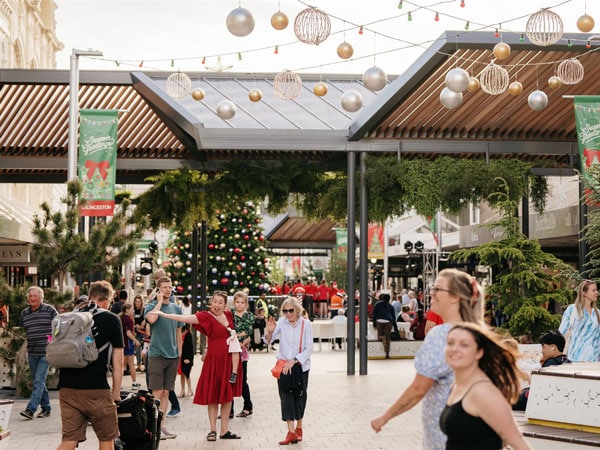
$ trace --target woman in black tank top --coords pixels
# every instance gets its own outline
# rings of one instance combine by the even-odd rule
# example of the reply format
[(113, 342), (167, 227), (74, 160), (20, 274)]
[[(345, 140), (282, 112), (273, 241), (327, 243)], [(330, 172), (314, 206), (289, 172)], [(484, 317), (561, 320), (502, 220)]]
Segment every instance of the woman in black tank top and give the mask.
[(446, 362), (455, 372), (455, 382), (440, 419), (440, 427), (448, 437), (446, 450), (498, 450), (503, 448), (503, 440), (515, 450), (532, 450), (523, 437), (514, 420), (510, 404), (516, 400), (519, 392), (519, 381), (515, 356), (511, 349), (503, 347), (495, 336), (486, 329), (471, 323), (463, 323), (453, 327), (448, 334), (446, 348)]

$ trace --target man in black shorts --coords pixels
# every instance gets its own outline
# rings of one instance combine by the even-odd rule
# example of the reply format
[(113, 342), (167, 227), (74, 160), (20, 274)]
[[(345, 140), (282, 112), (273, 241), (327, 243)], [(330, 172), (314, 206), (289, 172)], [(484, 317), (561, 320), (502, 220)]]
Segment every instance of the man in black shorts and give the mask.
[[(114, 440), (119, 434), (116, 406), (115, 402), (120, 400), (120, 392), (123, 373), (123, 336), (120, 318), (108, 310), (113, 293), (112, 286), (106, 280), (91, 283), (88, 304), (79, 305), (79, 310), (84, 311), (97, 307), (103, 310), (94, 315), (94, 324), (92, 331), (98, 349), (108, 342), (111, 344), (99, 354), (98, 359), (82, 369), (60, 369), (58, 386), (62, 425), (62, 441), (57, 450), (74, 450), (80, 441), (86, 441), (86, 427), (89, 420), (99, 441), (99, 450), (113, 450)], [(112, 351), (112, 391), (107, 380), (108, 358)]]

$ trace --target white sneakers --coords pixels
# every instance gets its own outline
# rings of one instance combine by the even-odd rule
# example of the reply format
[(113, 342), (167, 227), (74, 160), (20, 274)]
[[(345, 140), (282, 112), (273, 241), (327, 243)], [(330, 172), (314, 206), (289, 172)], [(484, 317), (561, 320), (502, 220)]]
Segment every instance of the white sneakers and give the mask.
[(161, 429), (161, 434), (160, 439), (162, 440), (169, 439), (173, 439), (177, 437), (177, 434), (169, 432), (169, 431), (164, 428)]

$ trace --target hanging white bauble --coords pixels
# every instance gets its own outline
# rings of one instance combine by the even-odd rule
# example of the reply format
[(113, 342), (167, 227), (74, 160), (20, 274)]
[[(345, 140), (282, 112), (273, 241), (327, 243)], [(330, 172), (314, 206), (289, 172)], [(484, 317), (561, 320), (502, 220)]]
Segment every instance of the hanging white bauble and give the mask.
[(387, 82), (387, 75), (380, 67), (374, 66), (364, 71), (362, 79), (363, 83), (366, 88), (372, 91), (378, 91), (382, 89), (386, 86)]
[(239, 7), (231, 11), (227, 17), (226, 22), (227, 29), (234, 35), (240, 37), (246, 36), (252, 32), (255, 26), (255, 22), (253, 17), (249, 10)]
[(455, 92), (451, 90), (446, 86), (440, 93), (440, 101), (444, 107), (450, 109), (454, 109), (462, 104), (463, 97), (462, 92)]
[(531, 42), (536, 45), (543, 46), (549, 46), (559, 41), (563, 34), (563, 22), (559, 15), (548, 9), (544, 8), (530, 16), (526, 24), (526, 34)]
[(191, 91), (191, 80), (187, 74), (180, 72), (175, 72), (167, 78), (166, 86), (166, 90), (169, 96), (174, 98), (179, 99), (186, 97)]
[(558, 66), (556, 71), (556, 75), (560, 78), (563, 83), (567, 85), (571, 85), (579, 83), (583, 79), (584, 75), (584, 67), (580, 61), (576, 58), (572, 58), (567, 60), (562, 61)]
[(235, 104), (229, 100), (222, 100), (217, 106), (217, 112), (218, 116), (224, 120), (228, 120), (234, 117), (237, 111), (237, 108)]
[(468, 87), (470, 78), (468, 73), (464, 69), (458, 68), (452, 68), (446, 75), (445, 79), (445, 83), (449, 90), (457, 93), (465, 91)]
[(344, 93), (341, 98), (341, 105), (343, 109), (349, 112), (356, 112), (362, 107), (363, 101), (362, 95), (358, 91), (354, 90), (349, 90)]
[(540, 111), (546, 108), (548, 104), (548, 97), (544, 91), (536, 90), (531, 93), (528, 97), (528, 103), (531, 109), (535, 111)]

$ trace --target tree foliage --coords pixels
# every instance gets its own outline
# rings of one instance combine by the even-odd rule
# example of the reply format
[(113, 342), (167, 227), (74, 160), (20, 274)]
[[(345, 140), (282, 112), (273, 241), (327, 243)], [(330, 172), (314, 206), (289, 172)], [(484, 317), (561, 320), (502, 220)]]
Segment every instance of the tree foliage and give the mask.
[(118, 274), (123, 263), (131, 259), (137, 249), (136, 244), (147, 224), (146, 220), (132, 220), (129, 209), (131, 203), (126, 197), (116, 209), (114, 216), (108, 220), (104, 218), (98, 218), (90, 229), (87, 241), (83, 234), (76, 232), (79, 220), (78, 200), (82, 191), (82, 184), (77, 181), (72, 181), (67, 184), (67, 195), (61, 200), (65, 207), (64, 211), (53, 211), (45, 201), (41, 206), (42, 216), (34, 215), (34, 226), (32, 231), (34, 238), (32, 249), (37, 261), (40, 274), (44, 276), (54, 276), (58, 278), (59, 292), (63, 292), (66, 273), (70, 273), (73, 277), (87, 279), (93, 274), (95, 279), (108, 279), (113, 274)]
[(519, 221), (515, 214), (517, 203), (509, 194), (510, 187), (499, 179), (503, 190), (493, 194), (490, 201), (498, 207), (502, 214), (500, 220), (485, 226), (492, 227), (499, 227), (504, 230), (504, 237), (498, 241), (489, 242), (474, 248), (457, 250), (449, 257), (456, 262), (465, 262), (475, 259), (480, 264), (491, 266), (495, 275), (493, 283), (487, 290), (489, 301), (494, 302), (501, 311), (510, 316), (508, 327), (512, 335), (529, 334), (536, 338), (549, 329), (557, 328), (560, 322), (560, 316), (548, 312), (547, 307), (550, 303), (567, 304), (571, 299), (571, 290), (560, 288), (564, 280), (563, 276), (572, 274), (572, 269), (556, 257), (543, 251), (538, 241), (529, 239), (519, 231)]

